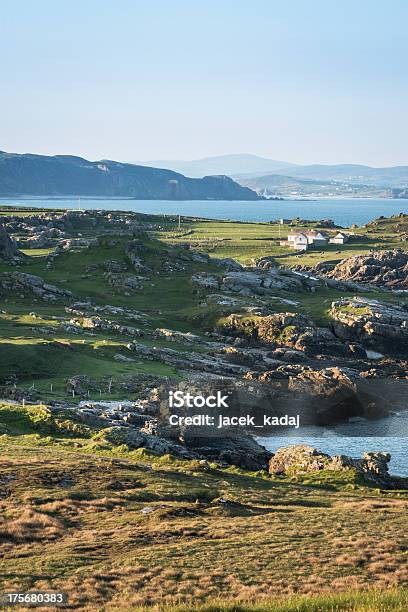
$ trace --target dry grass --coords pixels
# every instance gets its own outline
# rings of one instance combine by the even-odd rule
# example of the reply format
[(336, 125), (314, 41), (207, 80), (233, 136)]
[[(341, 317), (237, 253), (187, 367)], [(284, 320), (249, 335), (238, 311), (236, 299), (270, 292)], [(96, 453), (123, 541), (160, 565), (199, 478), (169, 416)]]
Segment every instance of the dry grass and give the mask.
[(10, 443), (3, 450), (4, 461), (0, 470), (0, 481), (7, 483), (1, 505), (3, 520), (1, 527), (1, 589), (60, 589), (68, 593), (71, 609), (107, 610), (136, 609), (141, 606), (192, 606), (227, 598), (232, 602), (271, 602), (277, 595), (289, 597), (356, 590), (401, 588), (408, 585), (407, 508), (408, 500), (405, 493), (382, 493), (368, 489), (346, 490), (340, 486), (325, 489), (320, 482), (304, 485), (279, 479), (275, 481), (230, 470), (202, 470), (198, 464), (122, 460), (53, 449), (24, 448)]
[(15, 518), (8, 520), (0, 517), (0, 542), (10, 542), (14, 544), (23, 543), (30, 543), (40, 541), (47, 541), (52, 540), (62, 535), (64, 531), (64, 525), (60, 520), (43, 513), (38, 512), (29, 508), (24, 508), (22, 512)]

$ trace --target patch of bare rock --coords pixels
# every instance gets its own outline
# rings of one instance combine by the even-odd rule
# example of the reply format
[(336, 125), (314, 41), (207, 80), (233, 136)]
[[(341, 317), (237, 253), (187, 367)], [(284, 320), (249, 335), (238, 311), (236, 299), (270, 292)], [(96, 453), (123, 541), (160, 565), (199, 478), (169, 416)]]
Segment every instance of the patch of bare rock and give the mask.
[(70, 291), (59, 288), (52, 284), (48, 283), (38, 276), (17, 271), (13, 272), (4, 272), (0, 274), (0, 296), (10, 292), (14, 292), (24, 298), (27, 294), (48, 302), (71, 299), (73, 295)]
[(354, 470), (366, 483), (384, 488), (397, 488), (401, 484), (394, 478), (389, 474), (388, 465), (391, 457), (388, 453), (378, 452), (365, 452), (359, 460), (343, 455), (333, 456), (323, 453), (315, 448), (304, 445), (295, 445), (278, 449), (269, 462), (269, 472), (273, 474), (291, 475), (311, 473), (324, 470), (333, 471)]
[(408, 306), (400, 305), (357, 297), (352, 298), (343, 298), (332, 303), (330, 313), (333, 320), (333, 330), (337, 337), (346, 342), (353, 341), (362, 343), (366, 346), (378, 351), (392, 353), (401, 352), (407, 355), (408, 349)]
[(233, 293), (244, 296), (268, 296), (273, 295), (276, 290), (282, 290), (292, 292), (300, 292), (304, 290), (314, 291), (321, 283), (319, 280), (300, 275), (288, 270), (277, 268), (273, 268), (269, 270), (265, 270), (261, 268), (246, 268), (239, 270), (232, 270), (220, 275), (211, 274), (206, 272), (200, 272), (193, 275), (191, 279), (193, 283), (208, 291), (216, 292), (221, 290), (229, 293)]
[(3, 224), (0, 222), (0, 260), (6, 261), (11, 263), (15, 262), (19, 262), (23, 257), (22, 253), (18, 249), (15, 240), (10, 237)]
[(341, 357), (350, 356), (357, 358), (366, 356), (364, 349), (354, 343), (340, 340), (330, 329), (316, 326), (307, 316), (298, 313), (287, 312), (274, 314), (267, 316), (249, 316), (245, 314), (232, 314), (226, 318), (221, 330), (231, 336), (242, 337), (253, 344), (257, 343), (271, 348), (284, 347), (312, 356), (321, 354)]
[(310, 270), (320, 276), (338, 281), (346, 281), (364, 285), (369, 285), (386, 288), (392, 290), (408, 290), (408, 252), (398, 249), (393, 250), (374, 251), (366, 255), (357, 255), (344, 259), (334, 266), (328, 262), (324, 262), (319, 264)]

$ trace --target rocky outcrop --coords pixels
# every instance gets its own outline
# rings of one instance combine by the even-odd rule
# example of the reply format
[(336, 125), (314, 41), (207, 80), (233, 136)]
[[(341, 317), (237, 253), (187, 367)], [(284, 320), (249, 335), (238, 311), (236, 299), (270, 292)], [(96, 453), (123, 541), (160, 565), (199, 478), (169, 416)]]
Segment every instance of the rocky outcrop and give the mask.
[(44, 301), (53, 302), (60, 300), (72, 299), (73, 295), (70, 291), (64, 290), (46, 282), (40, 277), (34, 275), (15, 271), (17, 272), (4, 272), (0, 274), (0, 294), (5, 294), (11, 292), (18, 293), (22, 298), (28, 293)]
[(140, 343), (135, 342), (127, 344), (127, 348), (141, 358), (148, 360), (159, 361), (175, 367), (180, 370), (194, 370), (206, 372), (210, 372), (224, 376), (235, 375), (239, 376), (245, 374), (247, 368), (232, 364), (222, 359), (202, 353), (190, 352), (183, 352), (168, 348), (153, 347), (149, 347)]
[(205, 272), (199, 272), (191, 276), (191, 282), (194, 284), (199, 286), (200, 288), (210, 292), (217, 292), (220, 288), (220, 279), (216, 276), (212, 274)]
[(348, 368), (330, 367), (317, 370), (309, 367), (303, 367), (300, 371), (289, 377), (288, 390), (296, 396), (304, 399), (304, 405), (308, 403), (314, 412), (314, 420), (316, 424), (323, 425), (343, 421), (353, 417), (378, 418), (388, 415), (392, 407), (388, 399), (386, 387), (380, 384), (372, 384), (359, 376), (358, 372)]
[(129, 402), (85, 402), (78, 408), (71, 408), (80, 420), (90, 426), (101, 430), (93, 436), (96, 443), (106, 443), (116, 446), (125, 445), (131, 449), (144, 448), (160, 455), (168, 454), (185, 459), (204, 459), (224, 464), (236, 465), (244, 469), (257, 470), (266, 470), (271, 454), (246, 433), (233, 428), (228, 428), (217, 434), (213, 429), (202, 427), (165, 427), (152, 413), (157, 415), (159, 407), (152, 398), (133, 404)]
[(19, 246), (26, 248), (40, 249), (47, 248), (54, 246), (69, 236), (66, 233), (57, 228), (48, 228), (40, 231), (34, 232), (29, 235), (25, 238), (19, 240)]
[(92, 317), (76, 318), (71, 318), (68, 324), (64, 323), (61, 325), (65, 326), (67, 325), (74, 328), (88, 330), (106, 332), (133, 337), (140, 337), (145, 334), (140, 329), (118, 323), (118, 322), (102, 318), (98, 316), (90, 316)]
[(353, 417), (361, 417), (374, 419), (386, 416), (394, 409), (404, 409), (407, 397), (407, 390), (403, 380), (366, 379), (358, 372), (345, 367), (321, 367), (318, 361), (314, 367), (298, 363), (298, 358), (295, 363), (281, 364), (277, 363), (274, 368), (260, 373), (251, 371), (244, 376), (247, 381), (259, 381), (263, 383), (264, 391), (259, 402), (252, 387), (246, 401), (248, 407), (260, 405), (267, 414), (277, 414), (300, 415), (301, 425), (328, 425), (341, 422), (346, 422)]
[(319, 354), (342, 356), (365, 357), (365, 353), (359, 346), (352, 346), (348, 343), (341, 342), (329, 329), (318, 327), (307, 317), (301, 314), (287, 312), (264, 316), (253, 316), (233, 314), (227, 317), (220, 329), (228, 335), (246, 338), (250, 342), (261, 343), (270, 347), (288, 347), (312, 356)]
[(331, 304), (330, 314), (333, 320), (333, 329), (337, 337), (347, 341), (361, 342), (364, 346), (378, 351), (408, 355), (408, 307), (357, 297), (350, 299), (345, 297)]
[(168, 329), (164, 328), (157, 328), (153, 333), (153, 337), (165, 339), (165, 340), (171, 342), (177, 342), (191, 344), (203, 344), (204, 341), (198, 336), (187, 331), (187, 333)]
[(0, 223), (0, 260), (11, 262), (18, 260), (22, 258), (22, 254), (18, 250), (17, 246), (14, 240), (10, 237), (2, 223)]
[(388, 464), (391, 458), (388, 453), (376, 452), (365, 452), (360, 460), (342, 455), (332, 457), (312, 447), (301, 445), (279, 448), (269, 461), (269, 473), (274, 474), (292, 475), (312, 473), (323, 470), (334, 471), (352, 470), (368, 484), (385, 488), (394, 488), (398, 485), (388, 472)]
[(183, 432), (182, 438), (186, 447), (209, 461), (215, 461), (235, 465), (248, 470), (262, 470), (267, 469), (268, 461), (271, 455), (264, 447), (259, 444), (251, 437), (242, 431), (232, 430), (224, 430), (222, 434), (215, 436), (213, 430), (210, 435), (206, 435), (201, 427), (198, 436), (192, 427)]
[(244, 268), (243, 267), (239, 262), (234, 259), (230, 258), (215, 258), (211, 259), (212, 263), (229, 271), (240, 271)]
[(408, 253), (398, 249), (393, 250), (381, 251), (374, 251), (368, 255), (357, 255), (343, 260), (327, 273), (327, 278), (333, 278), (337, 280), (343, 280), (374, 285), (391, 289), (408, 289)]
[(139, 448), (145, 448), (159, 455), (172, 454), (173, 456), (185, 459), (195, 459), (200, 458), (198, 454), (186, 448), (172, 440), (169, 440), (158, 436), (146, 434), (134, 428), (118, 426), (114, 426), (109, 428), (103, 429), (100, 433), (95, 436), (95, 440), (109, 443), (116, 446), (125, 445), (132, 450)]
[(192, 277), (192, 282), (209, 291), (217, 291), (221, 290), (225, 292), (237, 294), (243, 296), (274, 296), (277, 290), (281, 290), (290, 292), (313, 291), (322, 283), (319, 279), (296, 273), (282, 268), (270, 267), (265, 266), (261, 268), (254, 267), (237, 270), (234, 269), (219, 277), (205, 272), (196, 273)]
[(224, 276), (222, 280), (221, 288), (226, 291), (230, 291), (242, 295), (266, 295), (271, 294), (277, 290), (285, 290), (291, 292), (298, 292), (311, 287), (310, 283), (301, 277), (296, 275), (292, 272), (281, 269), (273, 269), (267, 271), (253, 270), (246, 270), (238, 272), (231, 272)]
[(156, 431), (154, 426), (149, 428), (136, 429), (130, 427), (114, 426), (102, 430), (94, 437), (98, 441), (107, 442), (114, 445), (127, 445), (130, 449), (145, 448), (159, 455), (169, 454), (184, 459), (203, 459), (229, 465), (235, 465), (247, 470), (266, 470), (271, 454), (248, 435), (243, 432), (224, 432), (222, 436), (205, 435), (205, 431), (200, 431), (198, 437), (194, 428), (184, 430), (180, 437), (167, 438), (160, 435), (160, 430)]
[(101, 313), (105, 314), (107, 313), (111, 315), (120, 316), (130, 320), (138, 321), (147, 324), (147, 320), (145, 314), (138, 311), (117, 306), (113, 306), (108, 304), (101, 306), (92, 304), (92, 303), (88, 301), (86, 302), (75, 302), (70, 306), (66, 307), (65, 311), (70, 314), (80, 317), (88, 317), (90, 312)]
[(123, 273), (106, 272), (104, 276), (110, 286), (115, 289), (116, 292), (126, 295), (131, 295), (128, 293), (137, 290), (141, 290), (143, 287), (143, 283), (146, 279), (146, 277), (138, 275), (123, 274)]

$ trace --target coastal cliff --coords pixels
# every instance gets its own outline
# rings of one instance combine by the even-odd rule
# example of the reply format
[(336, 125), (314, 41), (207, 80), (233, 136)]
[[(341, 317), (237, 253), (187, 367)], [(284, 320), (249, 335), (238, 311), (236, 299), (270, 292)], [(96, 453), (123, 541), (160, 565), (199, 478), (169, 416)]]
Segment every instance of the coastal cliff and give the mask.
[(239, 185), (228, 176), (208, 176), (199, 179), (186, 177), (170, 170), (153, 168), (107, 160), (93, 162), (79, 157), (66, 155), (48, 156), (29, 154), (16, 154), (0, 152), (0, 196), (17, 196), (21, 195), (44, 196), (65, 196), (69, 195), (84, 196), (132, 198), (136, 199), (199, 200), (211, 199), (218, 200), (258, 200), (258, 195), (250, 189)]

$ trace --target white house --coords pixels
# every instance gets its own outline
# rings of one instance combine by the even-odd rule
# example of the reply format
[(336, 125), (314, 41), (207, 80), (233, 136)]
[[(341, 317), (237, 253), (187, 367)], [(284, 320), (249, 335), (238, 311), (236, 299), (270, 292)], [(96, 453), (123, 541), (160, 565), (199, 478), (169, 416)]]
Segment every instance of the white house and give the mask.
[(288, 235), (288, 246), (297, 250), (307, 250), (309, 243), (308, 239), (306, 234), (301, 232), (297, 232)]
[(304, 250), (306, 244), (306, 248), (311, 245), (316, 246), (322, 246), (327, 244), (328, 240), (327, 236), (323, 233), (319, 231), (310, 231), (304, 232), (296, 231), (298, 232), (293, 232), (288, 235), (288, 239), (287, 245), (298, 250)]
[(328, 238), (326, 234), (322, 232), (313, 230), (313, 231), (306, 232), (306, 235), (308, 239), (309, 244), (312, 244), (316, 246), (322, 246), (327, 244), (328, 240)]
[(348, 243), (349, 238), (347, 235), (342, 232), (338, 232), (334, 237), (330, 238), (329, 242), (333, 244), (345, 244), (347, 241)]

